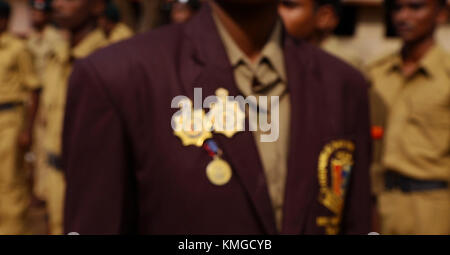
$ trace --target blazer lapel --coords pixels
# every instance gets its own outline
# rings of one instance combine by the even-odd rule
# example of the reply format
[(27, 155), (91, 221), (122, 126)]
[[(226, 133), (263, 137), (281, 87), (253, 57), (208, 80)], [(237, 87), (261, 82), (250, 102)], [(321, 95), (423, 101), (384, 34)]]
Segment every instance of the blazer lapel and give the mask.
[(321, 108), (320, 96), (319, 92), (320, 84), (315, 78), (313, 67), (313, 57), (305, 48), (304, 42), (294, 40), (294, 39), (287, 37), (285, 41), (285, 59), (286, 63), (288, 84), (291, 98), (291, 140), (287, 179), (286, 184), (286, 193), (284, 205), (284, 212), (282, 234), (301, 234), (303, 230), (305, 221), (311, 207), (311, 203), (317, 198), (313, 196), (317, 178), (317, 143), (320, 139), (320, 121), (321, 115), (319, 112)]
[[(211, 9), (206, 3), (202, 10), (186, 26), (186, 37), (187, 42), (181, 55), (181, 62), (183, 66), (181, 69), (181, 79), (186, 95), (193, 99), (194, 87), (202, 88), (203, 95), (203, 99), (208, 96), (215, 95), (215, 90), (221, 87), (228, 90), (230, 96), (234, 96), (241, 95), (235, 84), (233, 70), (213, 20), (211, 13)], [(224, 152), (223, 158), (230, 163), (236, 176), (245, 188), (252, 204), (264, 230), (268, 234), (276, 234), (275, 221), (262, 164), (251, 132), (247, 131), (236, 134), (233, 138), (226, 138), (225, 136), (215, 134), (214, 138), (217, 142)]]

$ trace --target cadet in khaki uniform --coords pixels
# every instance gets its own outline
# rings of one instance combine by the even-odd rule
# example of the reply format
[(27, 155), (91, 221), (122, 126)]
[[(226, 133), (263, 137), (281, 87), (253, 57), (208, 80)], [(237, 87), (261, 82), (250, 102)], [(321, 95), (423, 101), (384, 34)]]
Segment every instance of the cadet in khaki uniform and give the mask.
[(30, 36), (29, 36), (27, 44), (34, 59), (34, 64), (38, 74), (42, 76), (50, 56), (54, 55), (54, 47), (63, 40), (64, 37), (60, 31), (50, 24), (51, 18), (51, 0), (31, 0), (30, 4), (32, 20), (32, 24), (34, 29)]
[(281, 0), (279, 7), (279, 12), (289, 33), (295, 37), (304, 39), (320, 47), (329, 53), (347, 62), (356, 68), (361, 68), (362, 60), (356, 53), (344, 47), (337, 37), (332, 35), (339, 23), (339, 15), (341, 7), (339, 0)]
[(109, 2), (106, 7), (103, 15), (99, 19), (99, 24), (103, 31), (104, 31), (105, 35), (110, 43), (114, 43), (132, 37), (134, 33), (128, 26), (120, 21), (121, 17), (119, 11), (113, 2)]
[(65, 189), (64, 176), (61, 161), (61, 142), (65, 103), (68, 80), (72, 70), (73, 62), (78, 59), (86, 57), (98, 49), (106, 45), (107, 41), (102, 31), (97, 27), (96, 23), (99, 16), (104, 10), (104, 0), (53, 0), (53, 7), (56, 20), (62, 28), (67, 29), (71, 32), (71, 38), (70, 42), (62, 43), (56, 47), (54, 56), (49, 61), (43, 81), (45, 89), (43, 95), (43, 111), (46, 117), (46, 125), (44, 146), (47, 154), (48, 176), (47, 185), (47, 204), (49, 213), (50, 229), (51, 234), (62, 234), (62, 230), (63, 218), (62, 219)]
[[(33, 57), (34, 66), (40, 80), (42, 80), (47, 65), (50, 58), (54, 53), (55, 46), (62, 42), (64, 39), (60, 31), (50, 24), (51, 12), (51, 0), (35, 0), (30, 1), (30, 5), (32, 16), (32, 23), (34, 30), (28, 39), (27, 44), (29, 50)], [(45, 156), (45, 152), (43, 148), (44, 126), (44, 116), (42, 116), (43, 112), (39, 110), (36, 122), (33, 149), (36, 161), (34, 165), (34, 193), (39, 199), (44, 199), (45, 189), (46, 169)]]
[[(24, 234), (28, 233), (26, 222), (26, 214), (29, 201), (29, 191), (23, 166), (23, 152), (25, 152), (30, 148), (32, 137), (32, 129), (35, 115), (37, 110), (39, 90), (39, 82), (34, 72), (31, 57), (27, 50), (24, 42), (12, 35), (6, 32), (10, 10), (9, 6), (5, 1), (0, 1), (0, 142), (0, 234)], [(30, 108), (25, 111), (25, 101)], [(28, 99), (31, 93), (31, 100)]]
[(393, 23), (404, 43), (402, 50), (381, 59), (370, 65), (369, 74), (373, 84), (372, 97), (373, 138), (375, 139), (375, 164), (373, 170), (374, 182), (378, 196), (378, 206), (381, 223), (381, 233), (386, 234), (450, 234), (450, 191), (448, 185), (450, 173), (450, 56), (434, 41), (433, 36), (437, 25), (446, 22), (445, 1), (437, 0), (395, 0), (389, 7)]

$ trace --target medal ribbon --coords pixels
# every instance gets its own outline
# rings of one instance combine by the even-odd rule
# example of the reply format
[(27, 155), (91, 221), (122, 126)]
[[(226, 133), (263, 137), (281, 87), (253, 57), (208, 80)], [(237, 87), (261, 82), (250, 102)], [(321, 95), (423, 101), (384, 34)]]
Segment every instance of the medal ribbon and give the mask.
[(219, 156), (222, 154), (222, 150), (218, 147), (217, 143), (212, 139), (209, 139), (204, 143), (203, 148), (207, 151), (208, 155), (214, 158), (214, 157)]

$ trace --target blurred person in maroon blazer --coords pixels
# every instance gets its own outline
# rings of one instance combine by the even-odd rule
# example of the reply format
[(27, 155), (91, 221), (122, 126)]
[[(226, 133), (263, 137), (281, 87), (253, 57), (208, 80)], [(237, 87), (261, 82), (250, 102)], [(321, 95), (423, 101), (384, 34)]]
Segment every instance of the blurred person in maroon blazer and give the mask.
[[(216, 0), (205, 4), (198, 14), (185, 24), (164, 27), (112, 46), (76, 63), (70, 83), (65, 118), (63, 160), (67, 184), (65, 215), (65, 231), (83, 234), (367, 234), (370, 230), (370, 183), (369, 179), (370, 143), (367, 85), (362, 76), (353, 68), (319, 49), (285, 34), (277, 13), (278, 0)], [(171, 128), (172, 118), (176, 110), (171, 107), (174, 98), (182, 94), (193, 101), (195, 87), (202, 88), (204, 96), (225, 93), (231, 96), (268, 95), (279, 93), (280, 97), (280, 139), (271, 143), (261, 143), (254, 132), (240, 132), (227, 136), (202, 130), (203, 140), (188, 132), (177, 133)], [(221, 167), (211, 167), (220, 161)], [(245, 72), (252, 76), (246, 79)]]

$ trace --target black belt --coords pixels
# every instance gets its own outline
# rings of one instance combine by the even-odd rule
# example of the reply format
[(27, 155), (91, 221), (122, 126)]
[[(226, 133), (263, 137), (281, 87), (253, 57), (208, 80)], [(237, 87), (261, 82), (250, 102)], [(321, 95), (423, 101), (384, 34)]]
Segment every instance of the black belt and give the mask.
[(444, 181), (423, 180), (419, 180), (404, 176), (392, 171), (387, 171), (385, 174), (385, 187), (387, 190), (400, 189), (401, 191), (406, 193), (422, 191), (427, 191), (445, 189), (448, 187), (448, 182)]
[(18, 106), (22, 105), (22, 103), (18, 102), (11, 102), (9, 103), (1, 103), (0, 106), (0, 111), (10, 110)]
[(63, 169), (63, 164), (61, 156), (50, 153), (48, 153), (47, 158), (47, 163), (51, 166), (58, 170), (62, 171)]

